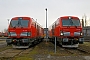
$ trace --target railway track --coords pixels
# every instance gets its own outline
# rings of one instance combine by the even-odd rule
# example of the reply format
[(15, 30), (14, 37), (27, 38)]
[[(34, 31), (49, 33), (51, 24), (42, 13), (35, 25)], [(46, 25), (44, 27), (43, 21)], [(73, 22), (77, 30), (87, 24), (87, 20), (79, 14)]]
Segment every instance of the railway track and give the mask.
[[(86, 50), (85, 51), (81, 50), (81, 48), (64, 48), (59, 45), (57, 45), (57, 47), (56, 47), (56, 54), (57, 56), (77, 56), (77, 55), (79, 56), (82, 55), (82, 56), (87, 56), (87, 55), (90, 55), (88, 52), (86, 52)], [(52, 44), (51, 42), (48, 43), (48, 46), (44, 46), (44, 45), (42, 45), (42, 48), (39, 48), (42, 49), (43, 48), (44, 49), (46, 48), (46, 49), (50, 55), (56, 55), (54, 54), (54, 50), (55, 50), (54, 48), (54, 44)], [(44, 48), (43, 47), (44, 47)], [(84, 48), (84, 47), (83, 47)]]
[(34, 47), (30, 47), (32, 48), (24, 49), (12, 49), (14, 48), (7, 49), (3, 51), (0, 52), (0, 59), (8, 59), (13, 58), (17, 56), (21, 56), (22, 55), (27, 54), (32, 50), (33, 50)]
[[(62, 45), (57, 45), (57, 49), (60, 48), (59, 50), (62, 52), (63, 55), (66, 51), (66, 54), (71, 55), (78, 56), (76, 55), (80, 56), (79, 55), (85, 56), (89, 55), (90, 57), (90, 49), (89, 51), (90, 48), (85, 46), (80, 46), (77, 48), (64, 48), (60, 46)], [(59, 46), (59, 47), (58, 48), (58, 46)]]
[(23, 50), (12, 49), (9, 49), (5, 50), (1, 52), (0, 53), (0, 57), (5, 57), (3, 58), (8, 57), (10, 58), (15, 56), (21, 53)]
[(72, 48), (74, 49), (68, 48), (64, 48), (66, 51), (76, 56), (77, 54), (77, 56), (81, 55), (79, 56), (83, 55), (81, 56), (86, 55), (90, 55), (90, 53), (89, 53), (84, 50), (82, 50), (78, 48)]
[(90, 52), (86, 50), (78, 48), (77, 49), (77, 50), (82, 51), (82, 52), (90, 54)]
[[(11, 59), (15, 60), (15, 58), (17, 58), (22, 57), (20, 58), (24, 57), (29, 59), (30, 58), (38, 59), (39, 58), (50, 58), (54, 57), (55, 58), (57, 55), (57, 57), (60, 56), (58, 57), (63, 56), (88, 56), (89, 55), (90, 57), (90, 54), (85, 52), (86, 51), (83, 51), (79, 50), (79, 48), (75, 49), (74, 47), (74, 49), (68, 48), (63, 48), (59, 46), (55, 46), (57, 47), (56, 52), (56, 54), (54, 52), (54, 44), (53, 44), (50, 42), (44, 43), (46, 42), (41, 42), (41, 43), (33, 47), (31, 47), (27, 49), (15, 49), (11, 48), (4, 50), (0, 52), (0, 59), (2, 60), (6, 60), (4, 59), (9, 60), (13, 60)], [(82, 48), (80, 48), (80, 49), (81, 49)], [(21, 60), (22, 60), (22, 59), (21, 58)], [(54, 59), (54, 60), (55, 60), (55, 59)]]

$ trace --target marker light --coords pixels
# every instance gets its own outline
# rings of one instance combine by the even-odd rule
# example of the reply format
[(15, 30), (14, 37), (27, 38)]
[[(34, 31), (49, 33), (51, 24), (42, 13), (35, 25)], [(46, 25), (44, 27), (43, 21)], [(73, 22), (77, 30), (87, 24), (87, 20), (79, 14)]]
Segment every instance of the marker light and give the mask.
[(18, 20), (22, 20), (21, 16), (19, 19), (18, 17)]
[(71, 16), (69, 16), (69, 19), (71, 19)]

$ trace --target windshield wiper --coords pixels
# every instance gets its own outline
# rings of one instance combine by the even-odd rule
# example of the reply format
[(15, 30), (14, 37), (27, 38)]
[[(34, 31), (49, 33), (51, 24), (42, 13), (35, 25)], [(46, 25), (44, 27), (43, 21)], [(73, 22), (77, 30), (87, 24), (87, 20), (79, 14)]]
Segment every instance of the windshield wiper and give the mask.
[(21, 24), (19, 20), (18, 22), (14, 27), (13, 25), (14, 28), (19, 27), (23, 28), (22, 24)]
[(74, 23), (72, 19), (70, 19), (70, 20), (72, 24), (73, 25), (77, 28), (76, 24)]

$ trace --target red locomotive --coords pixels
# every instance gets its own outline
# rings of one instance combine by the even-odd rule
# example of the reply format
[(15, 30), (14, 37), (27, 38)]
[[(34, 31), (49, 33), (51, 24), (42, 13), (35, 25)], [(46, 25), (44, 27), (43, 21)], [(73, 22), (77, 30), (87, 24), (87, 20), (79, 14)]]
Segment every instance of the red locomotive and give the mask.
[(65, 16), (58, 18), (49, 28), (49, 35), (50, 41), (54, 42), (55, 36), (56, 38), (56, 42), (61, 45), (63, 46), (61, 47), (78, 47), (78, 44), (83, 44), (84, 38), (83, 39), (82, 27), (80, 23), (80, 19), (78, 17), (72, 16)]
[(8, 37), (10, 37), (6, 39), (7, 44), (12, 44), (13, 46), (13, 48), (27, 48), (31, 45), (39, 43), (41, 40), (42, 42), (43, 36), (44, 32), (43, 34), (43, 29), (40, 25), (40, 24), (36, 22), (33, 18), (27, 17), (15, 17), (11, 19), (10, 24), (8, 28)]
[(8, 37), (8, 33), (6, 32), (0, 32), (0, 37)]

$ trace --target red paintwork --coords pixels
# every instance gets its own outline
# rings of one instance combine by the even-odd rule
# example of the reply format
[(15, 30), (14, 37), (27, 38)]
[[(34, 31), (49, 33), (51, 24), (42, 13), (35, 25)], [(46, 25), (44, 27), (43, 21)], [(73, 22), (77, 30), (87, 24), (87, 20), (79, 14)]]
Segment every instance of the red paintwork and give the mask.
[[(42, 28), (43, 29), (36, 21), (33, 21), (35, 20), (29, 17), (22, 17), (24, 21), (25, 20), (29, 20), (28, 25), (28, 27), (23, 27), (25, 28), (19, 27), (14, 28), (9, 26), (8, 28), (8, 32), (16, 32), (17, 36), (9, 36), (9, 38), (38, 38), (43, 35), (41, 33), (40, 35), (38, 34), (43, 32), (38, 30)], [(31, 36), (24, 36), (22, 37), (20, 36), (21, 32), (31, 32)], [(10, 20), (18, 20), (19, 17), (15, 17)], [(35, 24), (38, 26), (40, 27), (36, 27)]]
[[(77, 28), (74, 26), (67, 27), (67, 26), (62, 26), (62, 19), (68, 19), (69, 16), (63, 16), (63, 17), (58, 18), (49, 28), (49, 36), (51, 39), (52, 37), (58, 37), (61, 38), (61, 37), (74, 37), (74, 32), (78, 32), (79, 31), (82, 32), (82, 26), (80, 25), (80, 26), (78, 26)], [(62, 36), (60, 35), (61, 31), (65, 31), (66, 32), (70, 31), (70, 36)], [(79, 20), (79, 18), (74, 16), (71, 16), (73, 19), (78, 19)], [(54, 33), (52, 33), (52, 29)], [(54, 26), (54, 27), (53, 26)], [(53, 27), (53, 28), (52, 28)], [(77, 28), (78, 28), (78, 29)]]
[(6, 32), (7, 33), (3, 33), (4, 38), (5, 37), (8, 37), (8, 33)]
[(0, 33), (0, 37), (8, 37), (8, 33), (6, 31), (5, 33), (1, 32)]

